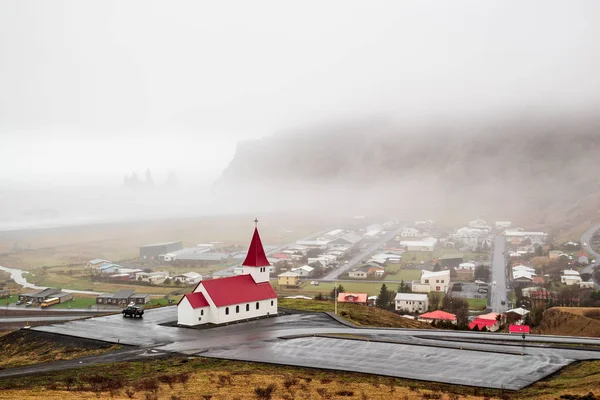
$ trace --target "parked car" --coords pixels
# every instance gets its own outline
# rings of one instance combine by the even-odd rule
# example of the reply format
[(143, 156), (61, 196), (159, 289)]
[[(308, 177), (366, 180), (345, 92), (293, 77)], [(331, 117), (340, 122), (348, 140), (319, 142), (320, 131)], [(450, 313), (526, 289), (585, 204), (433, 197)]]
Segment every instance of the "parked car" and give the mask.
[(488, 289), (486, 288), (479, 288), (478, 291), (478, 293), (488, 293)]
[(32, 301), (28, 301), (25, 303), (26, 307), (31, 307), (33, 305)]
[(123, 317), (127, 317), (128, 316), (133, 318), (138, 317), (142, 317), (144, 313), (144, 311), (141, 307), (137, 306), (128, 306), (128, 307), (122, 310)]
[(24, 303), (23, 302), (22, 300), (18, 300), (16, 303), (16, 305), (20, 305)]

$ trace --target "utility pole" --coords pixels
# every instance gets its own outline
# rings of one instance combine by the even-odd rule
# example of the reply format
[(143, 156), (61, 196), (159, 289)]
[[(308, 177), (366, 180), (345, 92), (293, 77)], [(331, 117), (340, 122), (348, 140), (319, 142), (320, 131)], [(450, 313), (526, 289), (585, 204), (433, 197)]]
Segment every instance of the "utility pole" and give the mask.
[(337, 299), (338, 295), (337, 291), (338, 289), (337, 281), (338, 280), (334, 281), (334, 312), (337, 316)]

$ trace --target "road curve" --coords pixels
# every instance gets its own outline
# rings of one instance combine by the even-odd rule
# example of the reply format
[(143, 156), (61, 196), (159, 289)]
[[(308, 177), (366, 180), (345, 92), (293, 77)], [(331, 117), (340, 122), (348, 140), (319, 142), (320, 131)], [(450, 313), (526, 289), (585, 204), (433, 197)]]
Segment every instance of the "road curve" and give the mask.
[[(593, 249), (590, 245), (590, 241), (592, 237), (596, 231), (600, 230), (600, 224), (596, 224), (591, 227), (584, 232), (580, 239), (580, 242), (583, 250), (587, 251), (588, 253), (596, 258), (596, 264), (590, 264), (582, 269), (581, 273), (588, 273), (593, 274), (594, 268), (600, 260), (600, 254)], [(600, 289), (600, 283), (595, 281), (596, 289)]]

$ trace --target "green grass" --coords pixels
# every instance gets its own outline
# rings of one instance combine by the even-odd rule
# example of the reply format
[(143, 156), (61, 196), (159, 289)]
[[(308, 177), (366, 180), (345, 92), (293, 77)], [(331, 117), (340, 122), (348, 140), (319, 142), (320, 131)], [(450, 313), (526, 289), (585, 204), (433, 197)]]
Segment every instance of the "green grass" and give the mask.
[(12, 295), (7, 298), (0, 299), (0, 306), (8, 304), (12, 304), (16, 303), (18, 299), (18, 295)]
[(95, 297), (74, 297), (73, 300), (67, 302), (54, 305), (49, 308), (52, 309), (76, 308), (82, 308), (87, 309), (91, 305), (93, 308), (96, 304), (96, 300)]
[(406, 264), (411, 263), (413, 264), (422, 262), (430, 261), (433, 259), (432, 254), (432, 252), (409, 251), (406, 251), (402, 256), (402, 264)]
[[(301, 295), (314, 296), (320, 293), (324, 295), (328, 295), (333, 290), (334, 286), (334, 282), (322, 282), (317, 286), (305, 284), (298, 289), (289, 289), (281, 287), (278, 287), (276, 280), (272, 280), (271, 282), (277, 293), (282, 296)], [(379, 282), (374, 283), (357, 281), (355, 282), (347, 282), (338, 282), (338, 285), (342, 285), (346, 292), (366, 293), (370, 296), (379, 294), (381, 286), (385, 283), (389, 289), (396, 290), (398, 285), (397, 283)]]
[(464, 299), (468, 302), (470, 311), (471, 310), (484, 310), (487, 306), (487, 300), (486, 298), (482, 299), (477, 299), (467, 298), (469, 299)]
[(398, 266), (389, 266), (385, 268), (388, 273), (384, 279), (384, 281), (399, 281), (403, 280), (407, 282), (414, 280), (419, 280), (421, 276), (421, 270), (403, 269)]

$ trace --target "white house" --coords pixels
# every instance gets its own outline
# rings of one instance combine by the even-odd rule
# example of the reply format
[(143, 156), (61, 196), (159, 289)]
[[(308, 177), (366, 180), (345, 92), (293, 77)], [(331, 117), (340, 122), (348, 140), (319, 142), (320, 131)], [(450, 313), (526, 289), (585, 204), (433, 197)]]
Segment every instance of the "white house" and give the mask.
[(403, 228), (400, 233), (400, 237), (404, 238), (409, 237), (420, 237), (421, 235), (420, 231), (418, 229), (412, 228)]
[(352, 233), (349, 233), (345, 235), (337, 238), (328, 242), (327, 245), (328, 248), (333, 249), (344, 247), (345, 248), (350, 248), (358, 244), (363, 238)]
[(413, 282), (412, 287), (412, 291), (415, 292), (425, 293), (432, 292), (446, 292), (450, 284), (450, 271), (446, 270), (434, 272), (425, 270), (423, 270), (420, 282)]
[(422, 313), (428, 310), (429, 304), (428, 297), (426, 294), (406, 293), (397, 293), (395, 300), (395, 311), (404, 311), (412, 313), (416, 312)]
[(360, 269), (355, 269), (350, 271), (348, 275), (351, 278), (362, 279), (366, 279), (368, 276), (368, 269), (364, 268), (358, 268)]
[(486, 230), (490, 230), (491, 228), (484, 220), (480, 219), (477, 219), (472, 221), (468, 223), (469, 228)]
[(182, 274), (173, 276), (172, 278), (174, 282), (178, 281), (182, 283), (191, 285), (192, 284), (196, 284), (202, 280), (202, 275), (195, 272), (190, 272)]
[(582, 281), (582, 279), (578, 271), (577, 271), (570, 269), (569, 270), (565, 270), (563, 271), (563, 275), (561, 277), (561, 283), (563, 283), (567, 285), (575, 285), (575, 284), (579, 285)]
[(496, 221), (495, 224), (495, 228), (498, 230), (507, 229), (511, 227), (511, 221)]
[(401, 241), (400, 244), (401, 246), (405, 246), (407, 251), (421, 251), (425, 252), (434, 250), (435, 243), (433, 243), (429, 241)]
[(595, 282), (592, 280), (588, 280), (590, 281), (583, 281), (579, 282), (580, 289), (581, 288), (589, 288), (594, 289), (595, 287)]
[(169, 276), (169, 272), (153, 272), (149, 273), (143, 272), (139, 272), (135, 274), (135, 279), (139, 281), (147, 282), (151, 284), (160, 284), (164, 282)]
[(296, 268), (293, 268), (291, 271), (297, 274), (302, 277), (307, 277), (311, 275), (314, 269), (314, 268), (307, 265), (304, 266)]
[(277, 295), (269, 281), (269, 264), (256, 227), (254, 232), (246, 258), (243, 263), (243, 274), (224, 278), (208, 280), (199, 282), (192, 292), (184, 295), (177, 306), (178, 316), (178, 325), (192, 326), (209, 323), (220, 324), (277, 314)]

